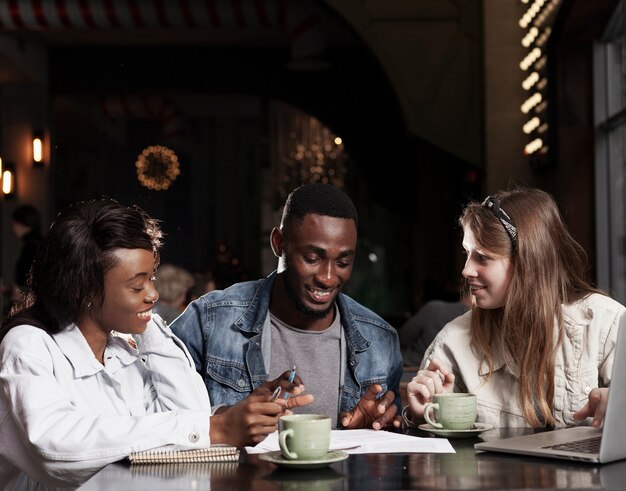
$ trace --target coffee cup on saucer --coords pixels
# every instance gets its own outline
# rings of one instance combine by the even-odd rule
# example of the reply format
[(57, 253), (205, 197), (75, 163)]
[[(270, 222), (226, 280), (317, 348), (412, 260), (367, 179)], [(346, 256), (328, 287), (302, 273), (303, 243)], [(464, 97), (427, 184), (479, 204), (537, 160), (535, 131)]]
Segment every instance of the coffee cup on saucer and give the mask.
[[(433, 395), (433, 401), (425, 405), (424, 410), (424, 419), (434, 428), (446, 430), (467, 430), (471, 429), (475, 422), (477, 417), (476, 402), (476, 395), (467, 393), (442, 393)], [(433, 417), (431, 419), (431, 409), (433, 413)]]
[(318, 414), (299, 414), (282, 416), (279, 420), (279, 443), (283, 457), (290, 460), (316, 460), (324, 458), (328, 453), (330, 440), (331, 426), (331, 417)]

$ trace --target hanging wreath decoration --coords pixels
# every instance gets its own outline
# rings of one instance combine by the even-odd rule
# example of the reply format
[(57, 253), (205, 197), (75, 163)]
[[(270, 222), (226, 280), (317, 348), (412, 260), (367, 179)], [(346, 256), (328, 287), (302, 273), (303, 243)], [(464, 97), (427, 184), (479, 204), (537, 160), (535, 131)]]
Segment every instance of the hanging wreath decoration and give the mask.
[(138, 179), (141, 185), (149, 189), (159, 191), (168, 189), (176, 179), (180, 173), (180, 166), (178, 158), (172, 150), (164, 146), (154, 145), (146, 148), (137, 156), (136, 166)]

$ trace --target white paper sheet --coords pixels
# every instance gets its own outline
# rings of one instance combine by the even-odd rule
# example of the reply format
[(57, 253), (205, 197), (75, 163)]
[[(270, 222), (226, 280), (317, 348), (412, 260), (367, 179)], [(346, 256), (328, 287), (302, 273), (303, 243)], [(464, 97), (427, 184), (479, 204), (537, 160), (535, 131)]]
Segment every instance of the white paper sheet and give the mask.
[[(344, 450), (350, 454), (381, 453), (456, 453), (447, 439), (441, 438), (423, 438), (384, 431), (378, 431), (366, 429), (358, 430), (331, 430), (330, 450)], [(278, 431), (269, 435), (265, 440), (254, 447), (246, 447), (246, 451), (250, 454), (263, 453), (280, 450), (278, 442)]]

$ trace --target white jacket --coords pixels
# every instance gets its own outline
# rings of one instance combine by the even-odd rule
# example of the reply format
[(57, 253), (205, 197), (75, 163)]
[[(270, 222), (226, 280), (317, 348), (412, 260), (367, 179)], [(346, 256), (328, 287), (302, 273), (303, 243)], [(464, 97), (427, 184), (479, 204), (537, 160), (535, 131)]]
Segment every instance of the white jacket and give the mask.
[[(564, 329), (563, 341), (556, 354), (555, 373), (554, 416), (559, 427), (574, 424), (573, 416), (587, 401), (589, 392), (596, 387), (609, 387), (614, 357), (614, 350), (620, 320), (626, 308), (611, 298), (600, 294), (592, 294), (586, 298), (563, 307)], [(436, 358), (444, 362), (452, 369), (455, 376), (454, 392), (471, 392), (477, 395), (477, 421), (500, 427), (511, 427), (528, 426), (517, 401), (518, 375), (508, 369), (502, 356), (495, 359), (494, 372), (488, 383), (478, 373), (486, 373), (486, 367), (480, 368), (481, 358), (470, 345), (469, 329), (472, 313), (468, 312), (446, 325), (425, 353), (422, 367), (426, 366), (431, 358)]]
[(70, 325), (58, 334), (50, 335), (38, 328), (27, 325), (18, 326), (10, 330), (0, 345), (0, 482), (6, 490), (18, 486), (38, 487), (36, 481), (50, 486), (80, 483), (109, 463), (122, 459), (132, 452), (170, 445), (174, 448), (195, 448), (209, 446), (210, 401), (203, 383), (186, 348), (158, 316), (154, 316), (143, 335), (134, 335), (137, 346), (135, 350), (123, 336), (110, 335), (104, 355), (105, 365), (99, 364), (77, 325)]

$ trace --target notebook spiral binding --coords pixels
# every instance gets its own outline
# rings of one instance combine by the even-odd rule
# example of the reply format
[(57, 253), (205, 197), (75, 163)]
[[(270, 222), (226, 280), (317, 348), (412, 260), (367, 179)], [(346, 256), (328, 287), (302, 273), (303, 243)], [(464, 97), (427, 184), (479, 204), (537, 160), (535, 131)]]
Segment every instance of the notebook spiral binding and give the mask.
[(226, 462), (235, 462), (239, 460), (239, 451), (237, 447), (219, 446), (200, 449), (174, 451), (169, 450), (151, 450), (133, 453), (128, 456), (128, 460), (133, 464), (193, 463)]

